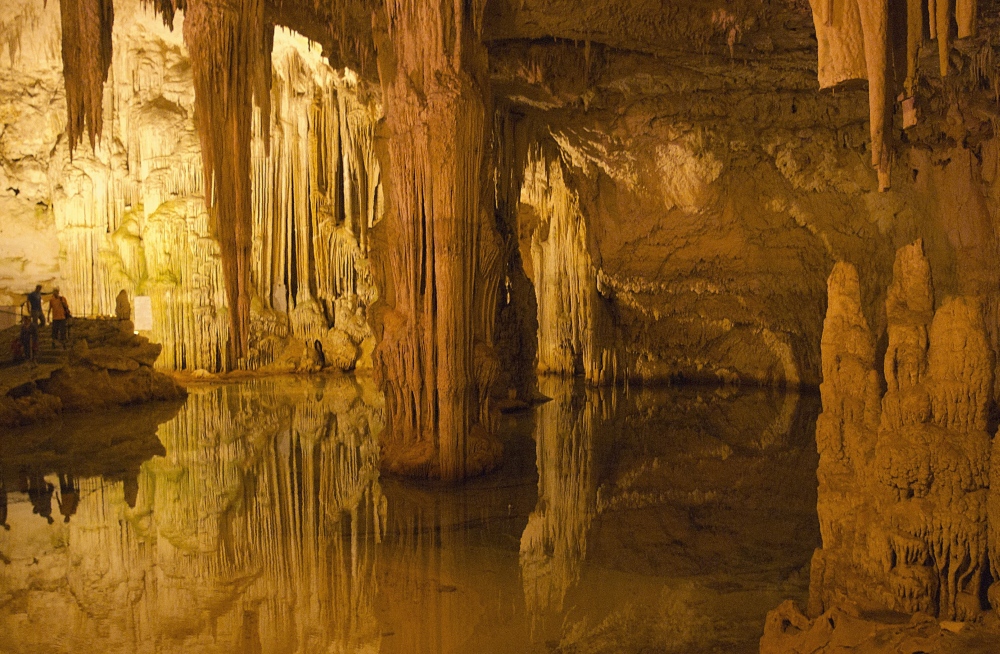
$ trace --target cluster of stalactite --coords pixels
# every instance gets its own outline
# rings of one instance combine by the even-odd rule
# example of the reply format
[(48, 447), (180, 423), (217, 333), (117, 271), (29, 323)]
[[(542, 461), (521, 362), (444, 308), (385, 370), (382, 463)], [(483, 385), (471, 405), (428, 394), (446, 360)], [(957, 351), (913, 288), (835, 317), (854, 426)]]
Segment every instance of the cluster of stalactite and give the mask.
[(863, 315), (857, 271), (850, 264), (837, 263), (829, 280), (829, 307), (824, 328), (822, 349), (824, 381), (821, 390), (824, 410), (817, 424), (816, 438), (820, 454), (818, 507), (823, 543), (812, 561), (810, 612), (815, 616), (847, 599), (867, 610), (922, 611), (948, 619), (971, 620), (983, 613), (985, 598), (995, 607), (1000, 600), (1000, 585), (988, 581), (996, 577), (996, 490), (991, 490), (990, 475), (996, 476), (997, 447), (986, 430), (993, 394), (993, 357), (983, 321), (981, 299), (974, 296), (952, 297), (935, 311), (930, 268), (919, 241), (899, 250), (887, 295), (888, 345), (884, 360), (886, 389), (883, 395), (876, 369), (875, 341)]
[(609, 338), (612, 328), (605, 301), (598, 291), (598, 272), (588, 249), (587, 229), (577, 193), (566, 184), (562, 158), (547, 154), (543, 148), (535, 146), (530, 151), (521, 192), (522, 212), (521, 221), (531, 233), (529, 274), (535, 286), (538, 322), (538, 352), (537, 367), (539, 372), (566, 375), (581, 374), (592, 384), (614, 383), (625, 378), (625, 365), (619, 371), (619, 357)]
[[(940, 76), (947, 76), (952, 35), (951, 22), (956, 21), (958, 38), (967, 38), (976, 32), (977, 0), (907, 0), (906, 5), (860, 0), (811, 0), (818, 45), (818, 75), (821, 88), (830, 88), (852, 79), (867, 79), (869, 86), (870, 126), (872, 163), (878, 172), (880, 190), (885, 190), (890, 185), (892, 115), (896, 83), (891, 64), (894, 55), (891, 50), (893, 24), (906, 24), (906, 78), (902, 80), (905, 94), (903, 126), (908, 127), (915, 122), (914, 95), (918, 71), (919, 54), (926, 34), (937, 40)], [(893, 12), (905, 12), (906, 16), (897, 16)], [(925, 33), (925, 18), (929, 29)]]
[(67, 122), (67, 132), (71, 150), (79, 143), (86, 125), (91, 147), (94, 147), (102, 132), (104, 84), (107, 79), (112, 57), (112, 33), (114, 21), (114, 9), (112, 0), (61, 0), (60, 7), (62, 26), (62, 53), (68, 117)]
[[(78, 148), (72, 163), (61, 160), (63, 149), (55, 149), (50, 163), (59, 179), (50, 206), (62, 255), (59, 265), (62, 290), (77, 315), (110, 315), (119, 291), (151, 297), (154, 319), (151, 338), (165, 345), (159, 367), (219, 371), (237, 367), (257, 369), (279, 361), (290, 342), (321, 341), (332, 365), (350, 369), (374, 345), (365, 314), (378, 295), (369, 259), (371, 231), (384, 213), (380, 167), (376, 155), (376, 125), (382, 114), (379, 95), (349, 71), (334, 71), (313, 44), (286, 30), (278, 30), (270, 68), (275, 79), (267, 100), (276, 107), (267, 123), (262, 111), (254, 111), (249, 149), (251, 206), (245, 219), (251, 226), (249, 349), (241, 360), (227, 346), (233, 334), (224, 254), (215, 227), (219, 214), (208, 211), (202, 197), (206, 186), (199, 135), (191, 59), (180, 34), (169, 31), (137, 0), (119, 0), (112, 62), (104, 92), (103, 122), (105, 136), (94, 149)], [(55, 28), (28, 29), (11, 35), (16, 50), (26, 38), (36, 47), (59, 35)]]
[[(161, 651), (275, 651), (284, 648), (330, 651), (376, 651), (381, 634), (375, 616), (377, 547), (385, 530), (387, 506), (379, 484), (377, 434), (382, 422), (380, 407), (365, 402), (365, 392), (347, 380), (304, 382), (289, 395), (280, 394), (277, 383), (261, 379), (255, 387), (233, 386), (196, 392), (175, 418), (161, 425), (158, 434), (167, 452), (123, 473), (76, 479), (79, 503), (68, 524), (59, 525), (59, 546), (38, 553), (40, 564), (65, 570), (65, 580), (41, 590), (56, 603), (41, 610), (60, 611), (66, 622), (36, 634), (21, 632), (16, 636), (46, 652), (58, 642), (74, 651), (138, 651), (154, 640)], [(17, 631), (13, 615), (0, 613), (4, 626)], [(294, 393), (311, 394), (313, 402), (293, 403)], [(19, 537), (27, 525), (17, 524), (6, 536)], [(4, 578), (6, 590), (25, 582)], [(54, 505), (61, 500), (57, 484)]]
[[(230, 355), (237, 359), (245, 357), (249, 338), (251, 293), (250, 284), (252, 224), (250, 167), (254, 101), (262, 116), (262, 124), (269, 125), (271, 62), (270, 58), (274, 27), (264, 23), (264, 0), (248, 0), (234, 4), (209, 0), (158, 0), (151, 3), (169, 25), (177, 8), (185, 11), (184, 39), (190, 52), (195, 91), (195, 108), (203, 162), (206, 203), (212, 208), (213, 233), (220, 246), (230, 315)], [(69, 119), (68, 131), (72, 148), (80, 137), (85, 115), (93, 146), (101, 131), (104, 84), (111, 61), (113, 10), (111, 0), (73, 0), (62, 4), (63, 52)]]
[[(258, 122), (252, 156), (254, 203), (254, 220), (252, 281), (264, 320), (254, 320), (251, 338), (251, 358), (266, 364), (275, 354), (269, 343), (279, 347), (288, 333), (314, 335), (324, 342), (330, 329), (348, 333), (357, 346), (367, 335), (367, 329), (351, 327), (354, 306), (370, 307), (378, 296), (369, 262), (370, 244), (369, 233), (383, 214), (381, 170), (375, 155), (375, 124), (381, 110), (376, 100), (364, 92), (354, 74), (334, 72), (306, 42), (295, 48), (286, 44), (302, 38), (284, 34), (274, 52), (274, 68), (272, 125), (266, 129)], [(345, 314), (340, 308), (346, 302), (353, 309)], [(263, 134), (270, 132), (269, 153)]]
[(386, 5), (390, 47), (379, 53), (389, 144), (391, 210), (386, 219), (386, 299), (389, 307), (381, 317), (382, 334), (376, 368), (385, 389), (390, 416), (385, 441), (385, 464), (389, 469), (456, 480), (493, 466), (501, 450), (492, 433), (491, 390), (500, 371), (493, 347), (493, 329), (504, 264), (502, 245), (494, 224), (492, 175), (488, 172), (490, 112), (485, 49), (481, 42), (483, 1), (443, 5), (414, 0), (392, 0)]

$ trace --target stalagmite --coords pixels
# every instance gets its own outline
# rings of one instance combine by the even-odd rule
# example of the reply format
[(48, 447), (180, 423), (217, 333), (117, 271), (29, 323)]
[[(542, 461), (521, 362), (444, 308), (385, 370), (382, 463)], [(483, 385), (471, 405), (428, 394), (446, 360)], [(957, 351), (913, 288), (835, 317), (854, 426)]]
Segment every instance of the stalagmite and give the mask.
[[(870, 332), (862, 321), (852, 320), (859, 329), (843, 330), (844, 304), (835, 293), (854, 270), (838, 263), (830, 281), (830, 305), (823, 337), (824, 381), (822, 388), (824, 411), (817, 424), (817, 443), (821, 451), (819, 505), (823, 545), (813, 558), (809, 611), (814, 617), (848, 599), (871, 611), (927, 612), (945, 619), (970, 620), (981, 614), (988, 568), (988, 504), (991, 437), (985, 432), (987, 411), (992, 400), (993, 362), (977, 298), (953, 297), (934, 313), (930, 268), (920, 241), (899, 250), (886, 303), (889, 341), (884, 363), (887, 389), (878, 408), (878, 381), (874, 375)], [(844, 355), (856, 347), (851, 344), (864, 343), (862, 366), (856, 366)], [(860, 376), (872, 380), (859, 403)], [(847, 284), (855, 290), (847, 295), (852, 305), (858, 300), (857, 285)]]
[(387, 298), (393, 299), (383, 319), (377, 371), (386, 393), (390, 416), (385, 441), (384, 465), (391, 470), (458, 480), (493, 466), (499, 458), (499, 444), (482, 422), (483, 402), (490, 394), (491, 375), (476, 375), (476, 370), (487, 371), (485, 359), (492, 358), (492, 334), (483, 330), (495, 317), (495, 298), (500, 284), (487, 164), (489, 96), (481, 35), (483, 2), (440, 6), (426, 0), (392, 0), (387, 4), (388, 34), (392, 49), (382, 48), (379, 63), (385, 102), (391, 167), (388, 179), (393, 208), (387, 218)]

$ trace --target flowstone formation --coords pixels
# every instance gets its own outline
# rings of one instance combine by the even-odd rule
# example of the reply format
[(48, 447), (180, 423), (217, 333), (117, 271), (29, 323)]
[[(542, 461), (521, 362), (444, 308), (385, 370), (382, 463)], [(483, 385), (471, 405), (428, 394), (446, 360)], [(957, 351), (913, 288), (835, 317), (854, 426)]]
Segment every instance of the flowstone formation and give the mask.
[[(159, 366), (170, 369), (222, 371), (237, 367), (290, 369), (295, 347), (320, 341), (331, 365), (346, 369), (368, 364), (375, 341), (367, 324), (367, 308), (378, 298), (370, 267), (368, 230), (380, 221), (384, 209), (379, 165), (375, 155), (375, 126), (382, 113), (377, 90), (349, 71), (334, 69), (306, 39), (279, 28), (268, 51), (267, 86), (255, 97), (275, 110), (254, 113), (238, 131), (239, 155), (247, 180), (247, 199), (240, 199), (241, 262), (238, 270), (226, 271), (230, 256), (222, 248), (236, 245), (235, 234), (220, 239), (220, 215), (231, 212), (232, 194), (206, 183), (203, 157), (225, 159), (230, 145), (210, 141), (206, 151), (195, 120), (198, 91), (192, 66), (196, 58), (182, 36), (186, 14), (179, 12), (168, 27), (138, 1), (118, 0), (111, 59), (101, 116), (102, 134), (95, 147), (79, 146), (70, 158), (65, 122), (58, 3), (8, 0), (0, 20), (8, 44), (0, 71), (4, 107), (3, 166), (5, 246), (0, 254), (0, 305), (17, 305), (37, 281), (60, 285), (77, 315), (112, 315), (118, 293), (150, 296), (154, 318), (151, 339), (165, 345)], [(232, 330), (236, 306), (226, 280), (231, 278), (243, 286), (246, 304), (239, 304), (247, 334)], [(243, 357), (234, 349), (245, 338)], [(218, 163), (226, 175), (237, 169)], [(212, 197), (226, 205), (211, 209)]]
[[(861, 310), (861, 296), (855, 267), (839, 262), (829, 278), (829, 306), (824, 327), (822, 400), (824, 409), (817, 423), (816, 439), (820, 453), (818, 506), (823, 544), (813, 557), (808, 612), (811, 617), (847, 608), (857, 623), (862, 612), (920, 613), (958, 622), (975, 621), (1000, 600), (1000, 586), (996, 582), (996, 491), (991, 489), (997, 466), (990, 463), (994, 440), (986, 430), (993, 401), (994, 361), (982, 315), (982, 300), (974, 296), (949, 297), (935, 310), (930, 266), (919, 241), (898, 250), (886, 303), (888, 343), (884, 359), (885, 392), (875, 368), (875, 341)], [(781, 649), (817, 636), (810, 622), (786, 605), (769, 622), (765, 639), (771, 651), (799, 651)]]

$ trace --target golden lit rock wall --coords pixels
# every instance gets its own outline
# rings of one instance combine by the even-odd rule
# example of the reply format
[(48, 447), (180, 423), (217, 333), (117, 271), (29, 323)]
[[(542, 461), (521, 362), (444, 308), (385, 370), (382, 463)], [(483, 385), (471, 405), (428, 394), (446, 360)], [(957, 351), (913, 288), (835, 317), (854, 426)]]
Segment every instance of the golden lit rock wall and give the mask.
[(812, 561), (810, 613), (815, 616), (847, 600), (868, 610), (923, 611), (945, 619), (972, 620), (982, 613), (990, 579), (988, 507), (991, 437), (986, 431), (988, 411), (993, 399), (994, 356), (985, 331), (982, 299), (973, 295), (948, 298), (935, 311), (930, 268), (920, 241), (899, 250), (887, 299), (888, 347), (885, 357), (886, 391), (883, 395), (875, 365), (875, 340), (860, 310), (860, 289), (854, 267), (840, 262), (829, 279), (830, 300), (823, 340), (824, 382), (821, 387), (824, 410), (816, 426), (820, 455), (818, 504), (823, 543)]
[(190, 63), (181, 35), (181, 16), (172, 32), (137, 2), (117, 2), (113, 58), (105, 91), (103, 135), (93, 153), (86, 143), (70, 159), (66, 145), (64, 94), (60, 77), (58, 7), (43, 9), (41, 2), (5, 1), (3, 28), (9, 50), (0, 69), (4, 92), (4, 203), (9, 209), (1, 229), (13, 236), (0, 251), (0, 304), (18, 304), (35, 283), (60, 284), (76, 315), (112, 314), (118, 290), (152, 297), (154, 316), (153, 340), (164, 344), (162, 367), (218, 370), (239, 365), (254, 368), (273, 363), (293, 368), (295, 357), (281, 357), (290, 340), (320, 339), (331, 361), (348, 368), (374, 346), (364, 321), (366, 307), (376, 298), (369, 269), (367, 230), (380, 219), (383, 206), (379, 170), (374, 157), (374, 125), (381, 112), (378, 100), (349, 73), (335, 72), (306, 40), (279, 29), (274, 47), (270, 155), (258, 135), (252, 145), (254, 250), (252, 259), (251, 348), (244, 362), (232, 361), (228, 351), (230, 321), (218, 246), (204, 201), (201, 150), (194, 122), (194, 91)]

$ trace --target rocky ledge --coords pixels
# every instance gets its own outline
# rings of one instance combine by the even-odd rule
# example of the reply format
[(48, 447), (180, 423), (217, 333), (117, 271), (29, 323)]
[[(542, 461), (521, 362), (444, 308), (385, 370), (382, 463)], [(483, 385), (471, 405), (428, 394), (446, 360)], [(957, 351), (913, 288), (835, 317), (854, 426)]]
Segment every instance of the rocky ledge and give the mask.
[(160, 354), (162, 346), (134, 333), (132, 322), (106, 319), (78, 319), (73, 320), (68, 347), (53, 346), (48, 327), (41, 330), (37, 362), (18, 362), (11, 359), (9, 344), (18, 338), (18, 326), (0, 332), (0, 425), (22, 425), (49, 418), (62, 411), (90, 411), (151, 401), (181, 399), (187, 392), (170, 377), (153, 369), (153, 365)]

